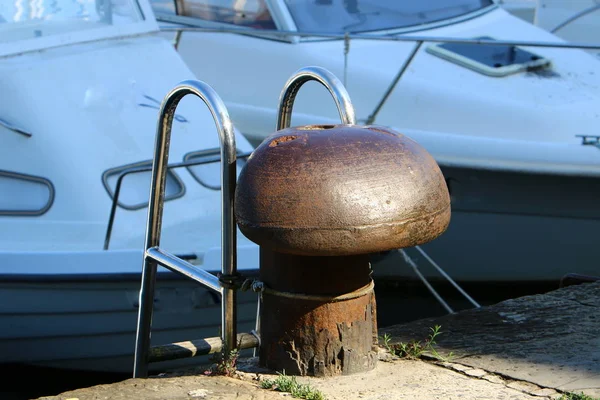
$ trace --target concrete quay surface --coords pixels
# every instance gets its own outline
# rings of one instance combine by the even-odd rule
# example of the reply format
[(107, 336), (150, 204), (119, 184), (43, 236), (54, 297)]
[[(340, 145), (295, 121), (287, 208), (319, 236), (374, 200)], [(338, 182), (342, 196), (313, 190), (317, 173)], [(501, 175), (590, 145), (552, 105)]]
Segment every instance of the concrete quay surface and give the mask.
[[(582, 392), (593, 397), (600, 397), (600, 282), (571, 286), (541, 295), (529, 296), (509, 300), (490, 306), (380, 329), (380, 335), (388, 334), (391, 338), (389, 344), (402, 342), (423, 341), (430, 333), (431, 326), (440, 325), (442, 333), (437, 337), (435, 349), (443, 356), (454, 353), (448, 361), (397, 359), (382, 349), (376, 369), (365, 373), (328, 378), (298, 377), (299, 382), (308, 383), (330, 400), (355, 399), (379, 400), (406, 399), (556, 399), (566, 392)], [(255, 359), (240, 360), (235, 378), (204, 376), (200, 369), (175, 372), (147, 379), (131, 379), (114, 384), (94, 386), (40, 399), (99, 399), (235, 399), (250, 400), (292, 398), (289, 394), (261, 389), (258, 384), (261, 379), (273, 379), (276, 374), (257, 368)]]
[(600, 282), (565, 287), (548, 293), (508, 300), (489, 307), (469, 310), (439, 318), (419, 320), (408, 324), (391, 327), (381, 331), (392, 336), (395, 342), (407, 341), (427, 335), (431, 325), (441, 325), (443, 333), (437, 341), (439, 352), (454, 352), (453, 363), (480, 369), (512, 379), (562, 391), (580, 392), (600, 398)]

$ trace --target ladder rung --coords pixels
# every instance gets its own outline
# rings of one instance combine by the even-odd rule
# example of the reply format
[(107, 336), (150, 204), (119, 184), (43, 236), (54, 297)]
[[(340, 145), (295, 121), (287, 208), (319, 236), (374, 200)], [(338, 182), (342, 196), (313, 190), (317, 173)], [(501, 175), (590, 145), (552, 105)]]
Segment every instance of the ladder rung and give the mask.
[[(180, 342), (156, 346), (151, 347), (149, 355), (149, 362), (155, 362), (173, 360), (177, 359), (195, 357), (220, 352), (223, 346), (221, 337), (212, 337), (210, 338), (198, 339), (190, 341)], [(239, 350), (258, 347), (259, 343), (258, 339), (255, 335), (248, 333), (241, 333), (237, 335), (237, 342)]]
[(188, 277), (204, 285), (218, 293), (222, 293), (222, 289), (218, 278), (206, 271), (159, 248), (154, 247), (148, 249), (146, 252), (146, 257), (153, 259), (159, 264), (173, 271)]

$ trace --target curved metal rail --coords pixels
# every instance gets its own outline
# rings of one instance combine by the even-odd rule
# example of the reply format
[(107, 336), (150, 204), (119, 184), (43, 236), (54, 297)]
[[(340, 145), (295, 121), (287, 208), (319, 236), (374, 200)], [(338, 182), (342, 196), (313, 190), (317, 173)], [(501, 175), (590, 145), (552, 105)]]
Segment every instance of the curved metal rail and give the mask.
[(356, 120), (354, 108), (351, 102), (349, 94), (339, 79), (331, 72), (321, 67), (311, 66), (299, 69), (293, 76), (288, 79), (280, 95), (276, 130), (281, 130), (290, 127), (293, 105), (296, 97), (301, 86), (305, 83), (312, 80), (317, 81), (327, 88), (335, 101), (343, 124), (356, 125)]
[(202, 99), (209, 109), (215, 122), (219, 136), (221, 165), (222, 234), (221, 238), (222, 256), (222, 276), (231, 277), (237, 273), (236, 244), (236, 229), (233, 206), (236, 181), (236, 147), (233, 125), (223, 102), (214, 90), (202, 81), (188, 80), (181, 83), (168, 93), (161, 104), (155, 144), (146, 232), (139, 311), (137, 329), (134, 368), (134, 377), (147, 377), (147, 366), (149, 358), (150, 338), (156, 273), (158, 264), (171, 270), (187, 276), (221, 294), (222, 298), (222, 335), (223, 347), (227, 351), (236, 347), (236, 318), (235, 311), (236, 291), (229, 285), (223, 286), (218, 278), (199, 268), (166, 252), (159, 248), (160, 240), (171, 129), (177, 105), (184, 96), (192, 94)]
[(513, 46), (591, 50), (600, 50), (600, 43), (564, 42), (560, 42), (525, 40), (497, 40), (438, 36), (409, 35), (405, 34), (395, 35), (363, 33), (332, 33), (320, 31), (302, 31), (268, 30), (254, 30), (247, 28), (215, 27), (200, 27), (188, 19), (182, 20), (180, 16), (171, 17), (160, 15), (158, 20), (187, 26), (169, 27), (161, 27), (160, 30), (166, 32), (193, 32), (216, 33), (234, 33), (248, 35), (259, 35), (276, 39), (282, 37), (315, 38), (337, 40), (353, 40), (357, 39), (402, 42), (450, 43), (502, 46)]
[(600, 10), (600, 4), (596, 4), (573, 15), (553, 28), (553, 29), (549, 32), (554, 33), (559, 30), (573, 22), (589, 14), (598, 10)]

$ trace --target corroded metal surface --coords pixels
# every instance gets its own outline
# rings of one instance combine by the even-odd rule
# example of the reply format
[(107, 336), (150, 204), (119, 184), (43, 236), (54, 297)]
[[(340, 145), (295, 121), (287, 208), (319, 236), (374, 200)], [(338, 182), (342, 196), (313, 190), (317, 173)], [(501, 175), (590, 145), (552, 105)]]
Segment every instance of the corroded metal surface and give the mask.
[(386, 128), (337, 125), (333, 126), (310, 126), (284, 129), (270, 136), (254, 151), (241, 172), (236, 192), (235, 211), (240, 230), (250, 239), (261, 246), (260, 278), (266, 289), (262, 292), (260, 362), (266, 367), (293, 375), (329, 376), (371, 370), (376, 364), (377, 323), (368, 253), (412, 246), (430, 241), (440, 235), (448, 226), (450, 217), (450, 199), (442, 173), (433, 158), (417, 143)]
[(235, 210), (240, 231), (251, 240), (274, 251), (305, 255), (346, 255), (371, 253), (421, 244), (432, 240), (445, 231), (450, 221), (450, 200), (443, 176), (436, 162), (423, 147), (407, 137), (383, 127), (364, 127), (349, 125), (293, 127), (276, 132), (265, 140), (254, 152), (241, 172), (236, 193)]
[(290, 375), (304, 375), (329, 376), (354, 373), (369, 370), (375, 367), (377, 357), (373, 347), (376, 343), (377, 335), (374, 292), (370, 290), (350, 299), (335, 302), (305, 299), (306, 295), (327, 296), (341, 295), (357, 291), (370, 283), (370, 266), (366, 255), (343, 257), (320, 257), (300, 256), (273, 252), (261, 248), (261, 264), (260, 277), (267, 287), (276, 291), (299, 294), (301, 298), (280, 297), (276, 294), (264, 293), (261, 311), (261, 336), (260, 359), (262, 365), (277, 371), (284, 371)]

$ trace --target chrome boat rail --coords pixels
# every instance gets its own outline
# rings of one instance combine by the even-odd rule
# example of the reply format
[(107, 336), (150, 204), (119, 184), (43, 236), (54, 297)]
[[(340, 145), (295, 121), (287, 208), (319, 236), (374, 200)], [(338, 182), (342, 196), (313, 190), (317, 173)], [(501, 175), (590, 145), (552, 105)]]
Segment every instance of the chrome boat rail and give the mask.
[(576, 13), (551, 29), (549, 32), (554, 33), (559, 30), (581, 18), (594, 12), (600, 9), (600, 4), (596, 4)]
[(247, 28), (213, 27), (204, 27), (198, 26), (188, 19), (182, 20), (175, 17), (157, 16), (158, 21), (188, 25), (183, 27), (161, 27), (161, 31), (170, 32), (183, 32), (232, 33), (265, 37), (294, 37), (327, 39), (338, 40), (376, 40), (402, 42), (445, 43), (453, 43), (483, 45), (512, 46), (556, 48), (590, 50), (600, 50), (600, 43), (562, 42), (553, 42), (518, 40), (496, 40), (469, 38), (435, 36), (380, 34), (350, 33), (345, 34), (321, 32), (308, 32), (273, 30), (255, 30)]
[[(223, 285), (221, 280), (237, 275), (236, 228), (233, 205), (236, 182), (236, 149), (234, 129), (225, 105), (215, 91), (203, 81), (188, 80), (181, 83), (168, 93), (161, 104), (155, 144), (145, 242), (136, 339), (134, 369), (134, 377), (146, 377), (149, 362), (151, 326), (157, 265), (163, 266), (173, 271), (189, 277), (221, 295), (222, 324), (221, 339), (223, 348), (225, 352), (236, 348), (236, 289), (230, 285)], [(209, 109), (216, 125), (220, 142), (222, 223), (221, 232), (221, 250), (222, 274), (220, 278), (166, 252), (159, 247), (162, 221), (171, 130), (176, 108), (181, 99), (188, 94), (192, 94), (202, 99)]]
[(599, 149), (600, 149), (600, 136), (596, 135), (575, 135), (576, 137), (580, 137), (582, 140), (581, 144), (585, 146), (594, 146)]
[(157, 14), (158, 21), (184, 25), (177, 27), (161, 27), (161, 31), (176, 32), (174, 45), (177, 49), (182, 32), (233, 33), (272, 39), (289, 38), (310, 38), (326, 40), (343, 40), (344, 73), (343, 82), (347, 84), (347, 71), (351, 40), (374, 40), (415, 43), (406, 59), (373, 110), (366, 119), (359, 121), (367, 124), (375, 124), (377, 116), (391, 93), (415, 58), (424, 43), (446, 43), (503, 46), (512, 46), (590, 50), (600, 50), (600, 43), (595, 44), (570, 42), (551, 42), (516, 40), (498, 40), (450, 37), (410, 35), (402, 34), (352, 33), (302, 32), (294, 31), (253, 29), (249, 28), (217, 27), (203, 27), (201, 22), (196, 21), (192, 18)]
[(288, 79), (280, 95), (276, 130), (281, 130), (290, 127), (293, 107), (294, 102), (300, 88), (305, 83), (312, 80), (319, 82), (328, 89), (335, 102), (343, 124), (356, 124), (355, 110), (351, 102), (349, 94), (343, 85), (334, 74), (322, 67), (311, 66), (302, 68), (295, 72), (293, 76)]

